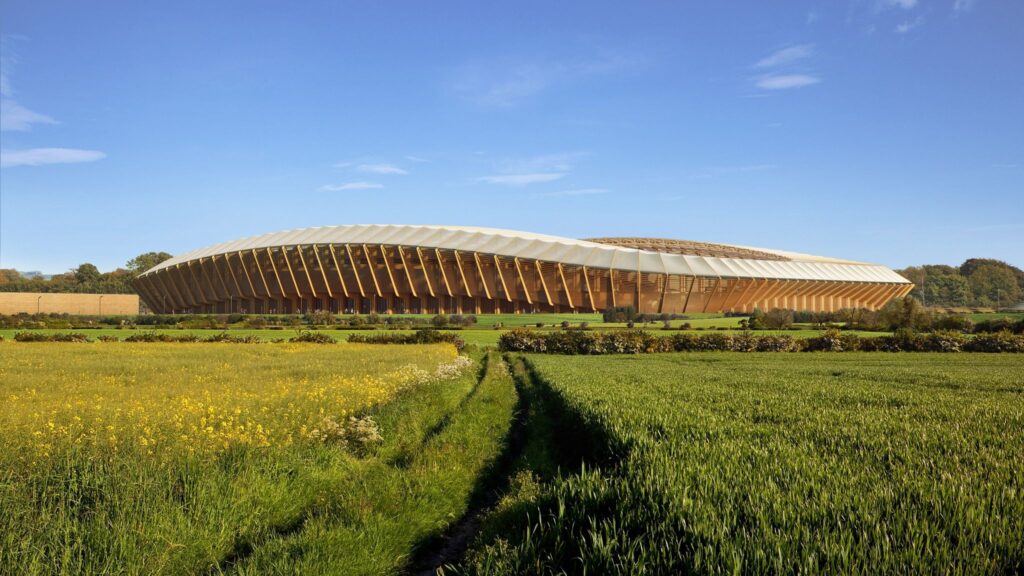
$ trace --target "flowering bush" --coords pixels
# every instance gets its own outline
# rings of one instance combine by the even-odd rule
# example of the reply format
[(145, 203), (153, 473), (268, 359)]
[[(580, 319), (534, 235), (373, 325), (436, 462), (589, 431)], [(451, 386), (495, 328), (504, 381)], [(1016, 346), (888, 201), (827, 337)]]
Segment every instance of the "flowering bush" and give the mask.
[(346, 419), (338, 420), (332, 417), (325, 417), (319, 427), (309, 431), (308, 437), (326, 443), (333, 444), (361, 456), (366, 456), (377, 445), (383, 440), (379, 426), (371, 416), (350, 416)]
[(940, 330), (926, 336), (927, 342), (927, 347), (930, 351), (943, 352), (959, 352), (963, 351), (968, 340), (962, 333), (954, 330)]

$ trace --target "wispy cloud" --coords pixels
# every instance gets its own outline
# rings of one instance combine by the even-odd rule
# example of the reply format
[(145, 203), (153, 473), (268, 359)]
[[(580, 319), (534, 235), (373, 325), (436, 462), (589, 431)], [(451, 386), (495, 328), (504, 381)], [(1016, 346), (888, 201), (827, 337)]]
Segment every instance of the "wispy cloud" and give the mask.
[(12, 99), (6, 98), (0, 99), (0, 130), (5, 131), (26, 131), (31, 130), (33, 124), (57, 124), (56, 120), (46, 115), (32, 111), (22, 106)]
[(911, 21), (904, 22), (899, 24), (894, 28), (894, 32), (901, 34), (905, 34), (922, 25), (924, 21), (923, 17), (919, 17)]
[[(11, 36), (0, 36), (0, 100), (0, 131), (27, 131), (37, 124), (58, 124), (52, 117), (31, 110), (16, 102), (10, 75), (16, 67), (15, 52), (10, 44)], [(21, 166), (40, 166), (44, 165), (92, 162), (105, 158), (106, 154), (100, 151), (83, 149), (56, 147), (41, 147), (25, 149), (0, 149), (0, 169)]]
[(321, 186), (319, 190), (323, 192), (331, 192), (346, 191), (361, 190), (380, 189), (384, 188), (383, 184), (371, 182), (360, 181), (356, 182), (351, 182), (340, 184), (330, 184)]
[(579, 189), (573, 189), (557, 191), (540, 194), (539, 196), (553, 197), (581, 196), (607, 194), (608, 190), (604, 188), (583, 188)]
[(757, 82), (757, 87), (767, 90), (779, 90), (797, 88), (816, 84), (822, 81), (818, 77), (806, 74), (782, 74), (778, 75), (769, 75), (761, 77)]
[(418, 156), (412, 155), (408, 155), (404, 158), (412, 162), (421, 163), (429, 162), (430, 161), (426, 159)]
[(573, 168), (577, 160), (587, 155), (587, 152), (565, 152), (515, 158), (505, 158), (496, 164), (498, 174), (476, 178), (476, 182), (513, 186), (521, 186), (558, 180), (566, 176)]
[(502, 58), (474, 61), (464, 64), (455, 70), (447, 84), (447, 89), (461, 99), (485, 106), (502, 107), (512, 107), (553, 87), (593, 78), (615, 75), (634, 68), (640, 64), (641, 59), (633, 55), (619, 52), (608, 52), (584, 57), (559, 59), (543, 57), (527, 58)]
[(758, 164), (750, 164), (719, 166), (714, 166), (695, 172), (688, 177), (692, 180), (703, 180), (715, 178), (719, 176), (757, 172), (775, 169), (777, 165), (768, 163), (762, 163)]
[(763, 58), (754, 64), (755, 69), (773, 69), (753, 79), (755, 85), (762, 90), (772, 91), (797, 88), (815, 84), (821, 81), (819, 77), (805, 71), (807, 67), (804, 61), (814, 56), (815, 52), (814, 46), (810, 44), (803, 44), (790, 46), (776, 51)]
[(525, 173), (521, 174), (505, 174), (479, 177), (476, 181), (484, 183), (511, 186), (525, 186), (533, 184), (554, 181), (562, 178), (567, 174), (561, 173)]
[(0, 58), (0, 131), (26, 131), (31, 130), (33, 124), (53, 124), (57, 123), (52, 117), (30, 110), (14, 100), (14, 91), (10, 76), (10, 72), (16, 67), (17, 62), (8, 37), (0, 37), (0, 45), (3, 49)]
[(500, 171), (511, 173), (538, 172), (569, 172), (580, 158), (587, 156), (587, 152), (564, 152), (562, 153), (545, 154), (522, 158), (507, 158), (500, 162)]
[(392, 164), (384, 163), (377, 163), (375, 164), (361, 164), (356, 166), (356, 170), (360, 172), (384, 175), (405, 175), (409, 173), (405, 170)]
[(96, 161), (105, 158), (106, 154), (100, 151), (65, 148), (33, 148), (31, 149), (9, 150), (0, 150), (0, 167), (31, 166), (38, 166), (52, 164), (79, 163)]
[(953, 6), (954, 11), (960, 13), (968, 12), (972, 10), (976, 4), (976, 0), (955, 0)]
[(762, 163), (760, 164), (750, 164), (730, 166), (719, 166), (712, 169), (716, 172), (725, 174), (730, 173), (740, 173), (760, 171), (770, 170), (776, 168), (776, 164)]
[(883, 7), (893, 7), (902, 9), (907, 10), (914, 8), (917, 4), (919, 0), (883, 0)]
[(806, 44), (788, 47), (777, 51), (762, 59), (755, 64), (755, 67), (760, 68), (776, 67), (782, 65), (789, 64), (809, 57), (814, 54), (814, 49), (813, 45)]

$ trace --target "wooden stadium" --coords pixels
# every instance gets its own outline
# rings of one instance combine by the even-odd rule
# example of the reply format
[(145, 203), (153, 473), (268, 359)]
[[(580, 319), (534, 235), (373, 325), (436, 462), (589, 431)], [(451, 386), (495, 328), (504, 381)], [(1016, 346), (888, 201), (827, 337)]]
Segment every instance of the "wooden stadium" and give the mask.
[(451, 226), (349, 225), (284, 231), (216, 245), (179, 255), (143, 273), (135, 281), (136, 290), (151, 309), (160, 313), (302, 313), (320, 311), (339, 313), (465, 313), (598, 312), (612, 307), (631, 306), (641, 313), (748, 312), (756, 308), (831, 311), (847, 308), (878, 309), (891, 299), (908, 294), (914, 285), (885, 266), (767, 249), (651, 238), (602, 238), (582, 240), (496, 229)]

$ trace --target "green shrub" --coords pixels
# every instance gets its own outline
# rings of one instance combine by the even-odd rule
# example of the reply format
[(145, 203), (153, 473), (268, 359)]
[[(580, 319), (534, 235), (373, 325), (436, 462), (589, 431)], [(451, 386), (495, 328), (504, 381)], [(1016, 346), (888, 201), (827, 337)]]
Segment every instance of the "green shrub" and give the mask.
[(85, 335), (80, 333), (51, 333), (29, 332), (17, 332), (13, 339), (18, 342), (68, 342), (81, 343), (92, 342), (92, 340)]
[(348, 342), (355, 343), (382, 344), (422, 344), (449, 343), (455, 345), (458, 350), (462, 350), (465, 346), (465, 341), (455, 334), (448, 332), (443, 332), (433, 329), (420, 329), (410, 334), (399, 334), (384, 332), (372, 334), (351, 334), (348, 338)]
[(244, 324), (247, 328), (254, 329), (261, 329), (267, 327), (267, 321), (265, 317), (259, 316), (254, 316), (246, 319)]
[(245, 344), (252, 343), (263, 343), (264, 341), (256, 335), (243, 335), (245, 336), (232, 335), (225, 331), (217, 334), (211, 335), (201, 341), (203, 342), (214, 343), (241, 343)]
[(1017, 353), (1024, 352), (1024, 335), (1017, 335), (1005, 330), (1000, 332), (988, 334), (978, 334), (965, 343), (964, 350), (972, 352), (988, 352), (993, 353), (1012, 352)]
[(171, 335), (152, 332), (141, 332), (125, 338), (125, 342), (166, 342), (189, 343), (198, 342), (201, 340), (199, 336), (192, 334)]
[(309, 314), (308, 319), (309, 324), (315, 326), (327, 326), (335, 324), (335, 316), (329, 311), (324, 311), (320, 310)]
[(821, 336), (809, 338), (805, 345), (805, 350), (810, 351), (829, 351), (834, 352), (843, 351), (841, 333), (835, 329), (829, 329), (823, 332)]
[(326, 334), (307, 330), (300, 331), (296, 336), (289, 339), (289, 342), (298, 343), (335, 344), (338, 341)]
[(926, 336), (927, 342), (926, 346), (929, 351), (940, 352), (959, 352), (963, 351), (969, 339), (956, 330), (940, 330)]

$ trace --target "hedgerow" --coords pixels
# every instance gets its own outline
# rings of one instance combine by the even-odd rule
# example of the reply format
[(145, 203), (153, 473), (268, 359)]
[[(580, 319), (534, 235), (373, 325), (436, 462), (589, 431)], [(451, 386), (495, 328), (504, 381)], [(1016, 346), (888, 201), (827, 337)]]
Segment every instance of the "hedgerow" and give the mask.
[(899, 330), (891, 336), (862, 337), (835, 329), (826, 330), (819, 336), (803, 339), (797, 339), (787, 335), (759, 335), (749, 331), (736, 334), (715, 332), (702, 334), (679, 333), (668, 336), (657, 336), (641, 330), (611, 331), (575, 331), (539, 332), (527, 329), (515, 329), (502, 334), (498, 340), (499, 350), (507, 352), (530, 352), (573, 355), (631, 354), (666, 352), (721, 351), (748, 352), (788, 352), (809, 351), (849, 352), (856, 351), (910, 352), (1024, 352), (1024, 335), (1016, 335), (1006, 331), (969, 337), (954, 331), (940, 331), (932, 333), (918, 333), (907, 330)]
[(13, 339), (18, 342), (65, 342), (84, 343), (94, 341), (85, 335), (80, 333), (49, 333), (27, 332), (17, 332)]
[(455, 334), (440, 331), (432, 329), (421, 329), (409, 334), (393, 334), (389, 333), (369, 334), (351, 334), (348, 338), (348, 342), (355, 343), (382, 344), (422, 344), (449, 343), (455, 345), (457, 349), (462, 350), (465, 346), (465, 341)]

